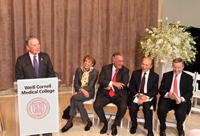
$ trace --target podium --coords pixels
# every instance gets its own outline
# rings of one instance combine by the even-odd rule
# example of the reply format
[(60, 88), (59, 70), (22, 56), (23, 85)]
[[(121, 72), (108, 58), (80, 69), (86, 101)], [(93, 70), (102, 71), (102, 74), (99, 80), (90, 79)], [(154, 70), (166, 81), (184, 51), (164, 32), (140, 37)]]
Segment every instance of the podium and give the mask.
[(20, 135), (27, 135), (40, 134), (47, 133), (58, 132), (59, 128), (59, 123), (58, 92), (58, 78), (39, 78), (35, 79), (27, 79), (19, 80), (17, 81), (18, 91), (18, 111), (19, 117)]

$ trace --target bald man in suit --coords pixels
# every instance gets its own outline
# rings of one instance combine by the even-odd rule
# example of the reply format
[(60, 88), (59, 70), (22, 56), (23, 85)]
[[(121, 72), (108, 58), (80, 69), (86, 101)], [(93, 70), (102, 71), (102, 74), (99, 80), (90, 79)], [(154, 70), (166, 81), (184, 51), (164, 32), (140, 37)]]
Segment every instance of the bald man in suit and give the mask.
[[(142, 60), (141, 65), (141, 69), (136, 70), (132, 72), (132, 74), (129, 86), (129, 104), (128, 102), (129, 108), (129, 113), (131, 118), (132, 124), (132, 128), (131, 126), (130, 133), (132, 134), (136, 133), (137, 125), (137, 113), (139, 109), (140, 106), (143, 106), (143, 109), (145, 121), (144, 128), (148, 130), (148, 132), (147, 136), (152, 136), (154, 135), (152, 129), (152, 119), (153, 113), (151, 109), (149, 108), (152, 106), (156, 107), (156, 96), (158, 93), (158, 85), (159, 75), (152, 71), (151, 69), (153, 65), (152, 63), (152, 59), (148, 57), (144, 57)], [(142, 81), (144, 78), (144, 83), (142, 88)], [(134, 101), (134, 99), (138, 99), (138, 102)], [(147, 100), (152, 99), (151, 101), (147, 101)]]
[[(23, 55), (19, 57), (18, 57), (16, 65), (16, 80), (23, 79), (44, 78), (51, 77), (55, 77), (55, 73), (49, 56), (48, 54), (40, 52), (40, 44), (37, 38), (33, 36), (29, 36), (25, 41), (28, 52)], [(38, 69), (34, 68), (34, 56), (37, 61), (37, 65), (40, 67)], [(43, 134), (43, 136), (52, 136), (51, 132), (46, 134)], [(39, 136), (39, 134), (37, 134), (33, 136)]]

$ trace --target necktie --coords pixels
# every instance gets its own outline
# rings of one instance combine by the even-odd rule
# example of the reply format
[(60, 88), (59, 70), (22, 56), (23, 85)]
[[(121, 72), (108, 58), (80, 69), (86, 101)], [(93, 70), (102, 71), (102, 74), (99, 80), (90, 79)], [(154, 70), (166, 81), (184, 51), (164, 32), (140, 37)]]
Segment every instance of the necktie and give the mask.
[(178, 75), (176, 73), (174, 80), (173, 91), (178, 97), (178, 91), (177, 78)]
[[(118, 71), (117, 69), (112, 79), (113, 82), (115, 82), (117, 77)], [(109, 92), (109, 96), (112, 97), (115, 95), (114, 89), (113, 91), (112, 88)]]
[(38, 78), (38, 67), (39, 69), (38, 63), (35, 55), (33, 61), (33, 62), (36, 75)]
[(141, 81), (140, 89), (140, 93), (144, 93), (144, 89), (145, 81), (145, 77), (146, 73), (144, 73), (144, 74)]

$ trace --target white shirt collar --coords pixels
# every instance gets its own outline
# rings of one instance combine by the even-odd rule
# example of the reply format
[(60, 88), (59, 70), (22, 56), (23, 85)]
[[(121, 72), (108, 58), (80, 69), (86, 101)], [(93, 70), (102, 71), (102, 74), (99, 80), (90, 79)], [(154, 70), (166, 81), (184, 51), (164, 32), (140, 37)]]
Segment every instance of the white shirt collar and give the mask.
[(36, 58), (39, 64), (39, 60), (38, 55), (39, 57), (38, 53), (37, 55), (33, 55), (32, 53), (28, 52), (29, 54), (30, 60), (31, 58), (32, 66), (33, 64), (33, 57), (36, 56)]
[(38, 58), (38, 54), (34, 55), (32, 53), (28, 52), (31, 59), (32, 58), (34, 57), (32, 56), (36, 56), (36, 58)]
[(112, 73), (116, 71), (116, 69), (114, 65), (112, 67)]
[[(180, 77), (182, 73), (182, 72), (178, 74), (177, 77), (180, 78)], [(174, 72), (173, 74), (174, 78), (176, 74)]]
[(146, 73), (146, 75), (149, 75), (150, 71), (149, 69), (147, 72), (144, 72), (142, 70), (142, 75), (143, 77), (144, 73)]

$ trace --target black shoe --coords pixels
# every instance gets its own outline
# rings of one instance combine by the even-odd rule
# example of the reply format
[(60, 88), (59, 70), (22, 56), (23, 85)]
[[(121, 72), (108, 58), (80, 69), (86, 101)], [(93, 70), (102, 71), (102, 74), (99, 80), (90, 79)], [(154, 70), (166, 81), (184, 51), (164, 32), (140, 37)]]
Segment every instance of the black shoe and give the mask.
[[(42, 136), (52, 136), (52, 133), (44, 133), (46, 134), (42, 134)], [(38, 134), (38, 136), (39, 136), (39, 135)]]
[(65, 125), (61, 130), (61, 132), (65, 132), (69, 130), (69, 129), (73, 127), (73, 122), (69, 127)]
[(85, 127), (85, 131), (91, 130), (90, 129), (91, 125), (92, 127), (92, 122), (90, 120)]
[(166, 135), (165, 131), (160, 131), (160, 136), (166, 136)]
[(153, 131), (152, 130), (148, 130), (148, 132), (147, 136), (154, 136)]
[(111, 135), (117, 135), (117, 127), (114, 123), (111, 127)]
[(100, 134), (103, 134), (107, 132), (107, 125), (106, 122), (100, 132)]
[(178, 136), (185, 136), (185, 134), (183, 130), (178, 132)]
[(131, 127), (130, 132), (131, 134), (135, 134), (136, 132), (136, 128), (135, 127)]

